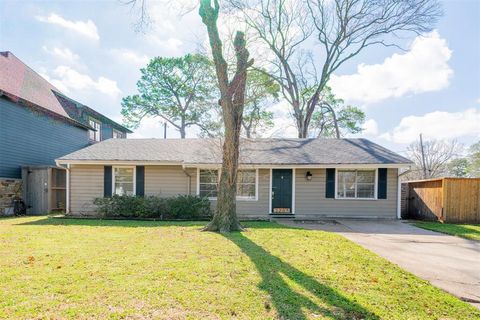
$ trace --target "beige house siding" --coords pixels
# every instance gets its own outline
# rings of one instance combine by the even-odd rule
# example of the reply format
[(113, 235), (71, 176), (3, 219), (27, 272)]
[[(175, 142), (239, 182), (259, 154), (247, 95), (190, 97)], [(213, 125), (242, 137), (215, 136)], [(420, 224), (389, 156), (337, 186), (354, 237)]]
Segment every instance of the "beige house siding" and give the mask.
[[(270, 177), (270, 173), (269, 169), (258, 169), (258, 200), (237, 200), (237, 211), (239, 218), (248, 219), (269, 219), (269, 195)], [(215, 208), (216, 203), (213, 199), (212, 204), (212, 208)]]
[[(387, 199), (371, 200), (347, 200), (325, 198), (326, 169), (296, 169), (296, 185), (295, 208), (295, 214), (296, 218), (346, 217), (366, 217), (395, 218), (397, 207), (397, 169), (388, 169), (387, 180)], [(310, 182), (305, 177), (307, 171), (311, 172), (313, 176)]]
[[(145, 195), (152, 195), (164, 197), (169, 197), (181, 194), (188, 194), (189, 192), (189, 178), (186, 173), (191, 174), (196, 170), (189, 170), (184, 172), (181, 166), (145, 166)], [(190, 185), (196, 184), (194, 180)], [(192, 177), (193, 180), (196, 177)], [(192, 194), (195, 193), (191, 191)]]
[[(326, 169), (295, 169), (295, 217), (301, 219), (306, 219), (326, 217), (370, 217), (395, 218), (397, 207), (397, 169), (388, 169), (387, 200), (349, 200), (329, 199), (325, 198), (325, 189)], [(197, 194), (197, 168), (189, 168), (184, 171), (181, 166), (145, 166), (145, 195), (157, 195), (167, 197), (182, 194)], [(95, 214), (94, 199), (103, 196), (103, 165), (72, 165), (70, 172), (70, 213), (75, 214)], [(270, 202), (270, 169), (258, 169), (258, 200), (254, 201), (237, 200), (237, 208), (239, 217), (245, 219), (268, 218)], [(306, 180), (305, 175), (308, 170), (314, 175), (311, 181)], [(212, 201), (212, 208), (215, 208), (215, 201)]]
[(98, 197), (103, 197), (104, 184), (103, 181), (104, 171), (103, 166), (97, 165), (73, 165), (70, 170), (70, 211), (72, 214), (83, 215), (95, 215), (95, 207), (93, 204), (93, 200)]

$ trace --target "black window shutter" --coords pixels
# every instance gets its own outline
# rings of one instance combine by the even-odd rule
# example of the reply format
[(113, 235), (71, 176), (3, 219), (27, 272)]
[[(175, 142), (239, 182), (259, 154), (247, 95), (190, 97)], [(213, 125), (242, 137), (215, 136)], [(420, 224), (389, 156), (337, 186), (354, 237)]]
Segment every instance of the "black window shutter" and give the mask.
[(112, 166), (104, 166), (104, 197), (111, 197), (112, 195)]
[(333, 168), (329, 168), (331, 169), (326, 169), (326, 190), (325, 197), (328, 198), (335, 198), (335, 169)]
[(143, 197), (144, 195), (144, 166), (136, 166), (136, 195), (139, 196)]
[(378, 171), (378, 183), (377, 198), (380, 199), (387, 199), (387, 168), (379, 168)]

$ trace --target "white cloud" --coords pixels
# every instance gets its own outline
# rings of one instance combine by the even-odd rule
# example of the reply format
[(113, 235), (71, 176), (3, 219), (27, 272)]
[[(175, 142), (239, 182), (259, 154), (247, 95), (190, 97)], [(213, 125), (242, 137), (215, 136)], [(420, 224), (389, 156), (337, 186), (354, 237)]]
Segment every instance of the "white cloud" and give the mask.
[[(148, 117), (143, 119), (139, 127), (140, 128), (135, 129), (133, 133), (129, 135), (129, 138), (163, 138), (164, 131), (163, 127), (163, 123), (161, 119), (157, 117)], [(169, 125), (167, 128), (167, 134), (168, 138), (180, 137), (177, 131)]]
[(110, 52), (115, 59), (120, 62), (130, 64), (137, 68), (145, 67), (148, 63), (150, 59), (147, 55), (143, 55), (131, 50), (127, 49), (114, 49), (110, 50)]
[(395, 54), (387, 58), (380, 64), (369, 65), (361, 64), (357, 67), (357, 73), (350, 75), (337, 76), (333, 74), (329, 83), (336, 94), (346, 100), (367, 103), (372, 103), (394, 97), (399, 97), (409, 94), (416, 94), (424, 92), (440, 90), (448, 86), (453, 71), (448, 64), (452, 52), (448, 47), (445, 39), (441, 38), (436, 30), (427, 35), (417, 37), (413, 42), (408, 52), (403, 54)]
[(370, 136), (374, 136), (378, 135), (379, 131), (377, 122), (373, 119), (367, 119), (362, 126), (363, 129), (362, 134), (363, 135)]
[(78, 91), (89, 90), (93, 90), (107, 95), (116, 98), (121, 92), (117, 85), (117, 82), (108, 78), (101, 76), (96, 80), (85, 74), (83, 74), (67, 66), (62, 66), (57, 67), (53, 72), (53, 76), (46, 80), (48, 80), (60, 90), (66, 93), (70, 92), (72, 90)]
[(182, 52), (181, 48), (183, 44), (183, 43), (180, 39), (173, 37), (164, 37), (164, 35), (158, 35), (154, 33), (149, 33), (145, 35), (145, 37), (146, 41), (152, 45), (157, 46), (161, 48), (170, 54), (174, 55), (178, 55), (182, 54)]
[(197, 5), (197, 1), (152, 1), (148, 8), (150, 16), (150, 24), (143, 36), (147, 44), (153, 48), (157, 55), (162, 56), (179, 56), (184, 54), (186, 47), (190, 47), (195, 38), (194, 34), (200, 31), (204, 32), (204, 28), (199, 29), (202, 25), (196, 10), (192, 10)]
[(55, 13), (50, 13), (50, 15), (46, 17), (44, 16), (36, 16), (36, 19), (39, 21), (56, 25), (58, 25), (66, 29), (68, 29), (78, 33), (88, 38), (95, 40), (99, 40), (100, 38), (98, 34), (97, 28), (92, 20), (82, 21), (75, 21), (67, 20)]
[(73, 53), (70, 49), (66, 48), (59, 48), (57, 47), (49, 48), (46, 46), (42, 46), (43, 51), (44, 51), (49, 54), (56, 58), (60, 59), (66, 62), (72, 63), (76, 63), (80, 58), (77, 54)]
[(437, 111), (426, 114), (422, 116), (409, 116), (402, 118), (399, 124), (392, 131), (385, 133), (380, 136), (386, 140), (404, 144), (410, 143), (418, 139), (419, 134), (422, 133), (429, 139), (452, 139), (471, 136), (480, 137), (480, 109), (472, 108), (457, 112), (451, 112)]

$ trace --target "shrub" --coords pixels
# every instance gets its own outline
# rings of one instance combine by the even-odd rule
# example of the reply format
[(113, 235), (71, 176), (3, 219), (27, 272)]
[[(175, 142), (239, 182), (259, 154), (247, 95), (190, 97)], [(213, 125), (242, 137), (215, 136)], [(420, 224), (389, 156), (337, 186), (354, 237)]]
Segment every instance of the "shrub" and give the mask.
[(182, 195), (166, 198), (155, 196), (140, 197), (136, 196), (121, 196), (115, 195), (108, 198), (96, 198), (94, 202), (98, 214), (103, 217), (117, 217), (140, 218), (153, 218), (165, 220), (170, 219), (192, 219), (207, 218), (212, 215), (209, 199), (203, 197), (188, 195)]
[(206, 218), (212, 215), (211, 211), (210, 202), (208, 198), (190, 195), (178, 195), (178, 196), (167, 199), (168, 207), (168, 213), (171, 219), (185, 219)]
[(150, 218), (155, 218), (164, 219), (167, 213), (167, 199), (158, 197), (156, 196), (148, 196), (144, 198), (144, 209), (143, 213), (144, 214), (139, 217)]
[(106, 217), (140, 217), (144, 216), (145, 211), (144, 198), (140, 197), (132, 196), (121, 196), (115, 195), (109, 198), (98, 198), (94, 200), (94, 203), (97, 207), (97, 212)]

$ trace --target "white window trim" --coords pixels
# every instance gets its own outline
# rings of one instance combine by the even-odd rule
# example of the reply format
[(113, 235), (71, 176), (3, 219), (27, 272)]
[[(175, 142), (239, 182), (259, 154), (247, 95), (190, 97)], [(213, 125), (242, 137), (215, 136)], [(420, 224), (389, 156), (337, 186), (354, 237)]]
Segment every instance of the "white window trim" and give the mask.
[[(198, 167), (197, 170), (197, 184), (196, 193), (198, 197), (200, 194), (200, 170), (208, 170), (212, 171), (213, 170), (217, 170), (218, 173), (217, 178), (217, 184), (219, 183), (220, 177), (220, 168), (202, 168)], [(217, 197), (208, 197), (208, 200), (214, 201), (217, 200)]]
[(272, 173), (273, 171), (271, 167), (269, 170), (269, 214), (272, 214)]
[(294, 167), (292, 170), (292, 212), (290, 213), (295, 214), (295, 207), (296, 189), (296, 170)]
[[(254, 198), (239, 196), (235, 197), (237, 201), (243, 201), (247, 202), (252, 201), (258, 201), (258, 186), (259, 176), (258, 169), (254, 169), (255, 171), (255, 196)], [(196, 183), (197, 181), (196, 191), (196, 195), (199, 196), (200, 194), (200, 170), (217, 170), (218, 172), (218, 179), (217, 183), (219, 183), (220, 182), (221, 170), (220, 168), (203, 168), (197, 167), (197, 172), (196, 177), (197, 175)], [(212, 201), (216, 201), (218, 197), (208, 197), (208, 199)], [(253, 170), (251, 169), (246, 169), (240, 168), (239, 171), (244, 170)]]
[(132, 168), (133, 170), (133, 196), (136, 196), (136, 166), (112, 166), (112, 196), (115, 195), (116, 195), (115, 190), (115, 169), (118, 168)]
[[(255, 195), (256, 196), (252, 197), (236, 196), (236, 200), (239, 201), (258, 201), (258, 184), (259, 176), (258, 169), (254, 169), (252, 170), (255, 170)], [(249, 170), (251, 171), (252, 169), (245, 169), (241, 168), (243, 169), (239, 169), (239, 171), (245, 170)]]
[(120, 134), (121, 138), (116, 138), (119, 139), (124, 139), (124, 133), (121, 131), (113, 128), (112, 131), (112, 138), (115, 138), (114, 133), (115, 135), (115, 132), (119, 134)]
[[(94, 134), (96, 137), (98, 133), (98, 140), (94, 138), (95, 139), (90, 139), (90, 133), (89, 136), (89, 140), (91, 141), (100, 142), (101, 140), (101, 132), (102, 122), (99, 120), (95, 118), (91, 117), (89, 117), (89, 124), (90, 126), (90, 121), (92, 121), (99, 125), (99, 129), (94, 131)], [(92, 131), (94, 130), (89, 130)]]
[(367, 198), (345, 197), (339, 197), (338, 194), (338, 171), (341, 170), (345, 170), (368, 171), (372, 171), (372, 169), (360, 168), (336, 168), (335, 171), (335, 199), (338, 200), (352, 200), (369, 201), (373, 201), (378, 200), (378, 168), (374, 169), (375, 173), (374, 188), (374, 197), (372, 198)]

